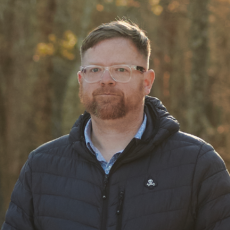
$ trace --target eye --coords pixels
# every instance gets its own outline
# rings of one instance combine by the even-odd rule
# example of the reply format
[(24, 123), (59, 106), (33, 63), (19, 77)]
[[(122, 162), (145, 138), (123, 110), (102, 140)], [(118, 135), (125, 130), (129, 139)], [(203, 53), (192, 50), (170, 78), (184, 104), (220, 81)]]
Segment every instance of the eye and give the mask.
[(123, 73), (129, 71), (125, 68), (123, 67), (120, 67), (116, 68), (117, 73), (118, 72), (122, 72)]
[(95, 72), (93, 73), (99, 72), (102, 70), (99, 68), (92, 68), (90, 72)]
[(143, 73), (144, 71), (145, 73), (145, 68), (140, 66), (137, 66), (137, 70), (138, 70)]

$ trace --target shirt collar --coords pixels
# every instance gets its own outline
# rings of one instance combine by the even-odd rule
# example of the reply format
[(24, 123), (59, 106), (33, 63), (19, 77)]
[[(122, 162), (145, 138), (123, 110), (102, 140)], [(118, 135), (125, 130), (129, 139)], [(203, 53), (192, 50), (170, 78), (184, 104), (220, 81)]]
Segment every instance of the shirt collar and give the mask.
[[(93, 144), (91, 140), (92, 124), (92, 122), (90, 118), (86, 125), (84, 130), (84, 134), (86, 143), (87, 146), (91, 145), (90, 146), (94, 152), (99, 152), (98, 150)], [(138, 139), (142, 139), (141, 138), (145, 130), (147, 121), (147, 117), (145, 113), (144, 115), (144, 119), (139, 129), (134, 137), (134, 138)], [(121, 152), (124, 150), (119, 151)]]

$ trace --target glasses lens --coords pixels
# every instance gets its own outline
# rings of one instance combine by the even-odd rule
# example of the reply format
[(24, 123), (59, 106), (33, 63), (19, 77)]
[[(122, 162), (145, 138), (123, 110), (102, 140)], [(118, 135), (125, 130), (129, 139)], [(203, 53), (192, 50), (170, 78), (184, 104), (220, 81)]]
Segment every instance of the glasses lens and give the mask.
[(111, 74), (115, 81), (120, 82), (128, 82), (130, 80), (131, 74), (131, 70), (129, 66), (125, 66), (119, 65), (121, 66), (113, 66), (110, 68)]
[(91, 66), (83, 68), (82, 72), (86, 81), (91, 83), (99, 81), (101, 78), (102, 72), (103, 74), (103, 69), (101, 67), (97, 66)]

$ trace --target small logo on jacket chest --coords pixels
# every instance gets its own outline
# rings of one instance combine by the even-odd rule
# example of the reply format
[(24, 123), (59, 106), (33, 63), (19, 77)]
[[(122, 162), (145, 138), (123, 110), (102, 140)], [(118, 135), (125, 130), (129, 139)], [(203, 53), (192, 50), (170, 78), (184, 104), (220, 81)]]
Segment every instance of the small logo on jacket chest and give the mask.
[(148, 182), (145, 182), (145, 187), (150, 188), (148, 189), (152, 189), (157, 185), (153, 180), (153, 178), (152, 180), (151, 178), (146, 181)]

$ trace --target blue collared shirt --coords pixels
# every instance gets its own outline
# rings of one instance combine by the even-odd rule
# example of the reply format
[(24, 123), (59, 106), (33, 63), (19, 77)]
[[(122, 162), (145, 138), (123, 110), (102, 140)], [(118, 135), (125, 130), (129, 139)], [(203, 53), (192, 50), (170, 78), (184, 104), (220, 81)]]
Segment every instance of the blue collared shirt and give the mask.
[[(112, 158), (111, 158), (109, 162), (106, 161), (100, 152), (93, 144), (91, 140), (92, 125), (91, 118), (87, 123), (85, 128), (84, 133), (86, 144), (86, 145), (90, 151), (94, 154), (104, 170), (107, 175), (115, 162), (121, 154), (122, 153), (124, 149), (114, 154)], [(142, 136), (146, 127), (147, 117), (145, 113), (144, 118), (144, 119), (138, 131), (134, 137), (134, 138), (139, 139), (141, 139)]]

